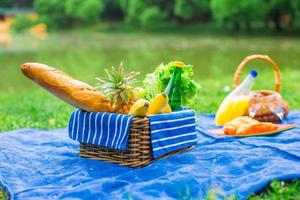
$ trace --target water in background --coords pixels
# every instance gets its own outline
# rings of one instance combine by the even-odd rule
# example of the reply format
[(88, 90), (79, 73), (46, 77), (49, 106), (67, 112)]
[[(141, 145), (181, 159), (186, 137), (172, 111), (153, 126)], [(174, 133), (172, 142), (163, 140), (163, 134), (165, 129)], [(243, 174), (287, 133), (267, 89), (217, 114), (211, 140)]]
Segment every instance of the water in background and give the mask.
[[(39, 62), (54, 66), (66, 72), (79, 79), (95, 85), (95, 77), (103, 75), (103, 69), (112, 65), (116, 66), (122, 61), (127, 71), (135, 70), (142, 72), (138, 79), (143, 80), (145, 74), (151, 72), (162, 62), (166, 63), (172, 60), (180, 60), (194, 65), (195, 79), (200, 80), (226, 75), (231, 76), (237, 66), (245, 56), (256, 53), (267, 54), (277, 61), (282, 70), (299, 68), (300, 61), (299, 57), (300, 53), (300, 39), (296, 38), (274, 37), (249, 37), (243, 36), (239, 37), (196, 35), (154, 34), (132, 33), (114, 33), (80, 32), (73, 31), (50, 34), (48, 38), (44, 40), (35, 39), (29, 35), (17, 35), (12, 37), (12, 42), (8, 45), (0, 45), (0, 74), (2, 78), (0, 80), (0, 91), (13, 90), (19, 91), (33, 90), (37, 88), (22, 75), (19, 70), (20, 63), (29, 62)], [(260, 70), (272, 72), (271, 68), (266, 67), (262, 62), (254, 62), (249, 65), (249, 69), (253, 66), (258, 67)]]

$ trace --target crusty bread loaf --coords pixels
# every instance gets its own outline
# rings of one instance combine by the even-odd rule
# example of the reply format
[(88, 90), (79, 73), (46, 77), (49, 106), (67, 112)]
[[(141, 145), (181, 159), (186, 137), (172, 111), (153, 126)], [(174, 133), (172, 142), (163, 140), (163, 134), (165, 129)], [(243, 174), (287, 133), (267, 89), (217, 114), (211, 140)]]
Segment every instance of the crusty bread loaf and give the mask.
[(277, 130), (278, 126), (276, 124), (260, 122), (256, 120), (246, 116), (242, 116), (244, 117), (238, 117), (231, 121), (226, 123), (223, 128), (226, 135), (237, 135), (261, 133), (268, 131), (273, 131)]
[(35, 63), (26, 63), (21, 66), (21, 72), (29, 78), (59, 98), (72, 105), (78, 108), (86, 111), (95, 112), (112, 112), (112, 108), (110, 103), (106, 96), (99, 92), (97, 92), (95, 88), (87, 84), (80, 81), (74, 79), (70, 76), (52, 67), (43, 64)]

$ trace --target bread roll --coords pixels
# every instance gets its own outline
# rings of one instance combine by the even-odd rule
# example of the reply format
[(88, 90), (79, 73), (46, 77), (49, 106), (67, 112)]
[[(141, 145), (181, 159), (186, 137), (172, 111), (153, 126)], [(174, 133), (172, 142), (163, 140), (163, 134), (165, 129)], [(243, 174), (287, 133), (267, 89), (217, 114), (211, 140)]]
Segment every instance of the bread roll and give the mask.
[(277, 130), (278, 126), (276, 124), (259, 122), (259, 121), (256, 120), (246, 116), (242, 116), (244, 117), (238, 117), (231, 121), (225, 124), (223, 128), (224, 129), (224, 133), (228, 135), (240, 135), (251, 134), (262, 133), (270, 131), (274, 131)]
[(26, 63), (21, 66), (21, 70), (27, 77), (59, 98), (72, 105), (78, 108), (86, 111), (95, 112), (112, 112), (112, 108), (110, 103), (106, 96), (99, 92), (97, 92), (95, 88), (87, 84), (80, 81), (74, 79), (70, 76), (52, 67), (43, 64), (35, 63)]

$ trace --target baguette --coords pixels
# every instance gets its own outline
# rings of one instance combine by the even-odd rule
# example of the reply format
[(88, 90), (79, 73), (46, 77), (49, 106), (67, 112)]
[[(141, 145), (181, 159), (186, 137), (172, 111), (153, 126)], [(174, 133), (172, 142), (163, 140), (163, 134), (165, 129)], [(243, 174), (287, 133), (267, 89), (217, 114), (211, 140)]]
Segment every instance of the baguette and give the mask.
[(80, 81), (74, 79), (70, 76), (61, 71), (49, 66), (43, 64), (35, 63), (26, 63), (21, 66), (21, 70), (23, 74), (54, 95), (73, 106), (86, 111), (93, 112), (112, 112), (112, 107), (109, 101), (106, 96), (99, 92), (97, 92), (95, 88), (87, 84)]

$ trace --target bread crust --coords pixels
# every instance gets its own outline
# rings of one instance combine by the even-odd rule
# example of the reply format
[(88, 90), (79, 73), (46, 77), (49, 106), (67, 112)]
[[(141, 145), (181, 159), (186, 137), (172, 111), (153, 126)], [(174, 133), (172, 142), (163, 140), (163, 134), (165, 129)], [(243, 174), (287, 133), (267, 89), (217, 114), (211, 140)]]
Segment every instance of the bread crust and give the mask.
[(257, 120), (244, 116), (243, 117), (239, 117), (225, 124), (223, 128), (224, 129), (224, 133), (228, 135), (243, 135), (252, 133), (253, 134), (258, 133), (262, 133), (268, 131), (274, 131), (278, 129), (278, 126), (275, 124), (270, 123), (266, 122), (267, 123), (257, 121)]
[(49, 66), (43, 64), (37, 63), (25, 63), (21, 65), (21, 70), (23, 74), (54, 95), (66, 102), (80, 109), (91, 112), (112, 112), (112, 107), (109, 101), (106, 96), (99, 92), (97, 92), (95, 88), (85, 83), (75, 79), (61, 71)]

